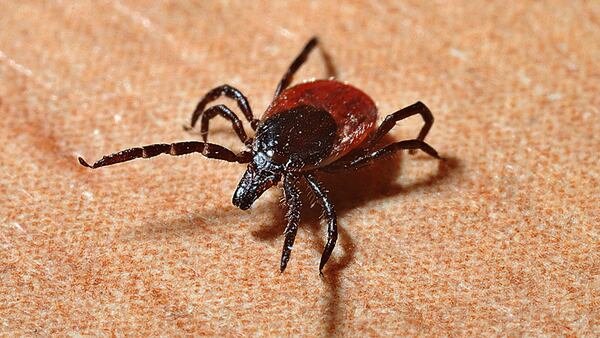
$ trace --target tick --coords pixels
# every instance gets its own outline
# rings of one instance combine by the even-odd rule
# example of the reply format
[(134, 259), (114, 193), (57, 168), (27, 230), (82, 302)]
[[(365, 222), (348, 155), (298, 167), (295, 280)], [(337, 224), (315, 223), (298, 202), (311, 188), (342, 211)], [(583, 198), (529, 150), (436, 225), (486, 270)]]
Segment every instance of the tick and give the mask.
[[(255, 119), (247, 99), (238, 89), (228, 85), (222, 85), (211, 90), (201, 99), (192, 115), (190, 129), (200, 121), (200, 130), (203, 141), (188, 141), (169, 144), (155, 144), (127, 149), (103, 157), (91, 166), (82, 157), (77, 158), (81, 165), (94, 169), (139, 158), (150, 158), (160, 154), (179, 155), (199, 153), (208, 158), (247, 164), (246, 169), (233, 195), (232, 204), (246, 211), (266, 190), (282, 181), (285, 202), (288, 208), (285, 236), (280, 265), (281, 273), (285, 270), (293, 247), (299, 224), (301, 203), (299, 186), (303, 180), (307, 183), (324, 210), (328, 224), (327, 239), (321, 258), (319, 268), (320, 273), (330, 257), (338, 237), (337, 221), (334, 206), (316, 176), (320, 172), (332, 173), (359, 168), (404, 149), (414, 151), (418, 149), (435, 158), (439, 158), (437, 151), (424, 141), (434, 121), (433, 115), (423, 103), (418, 102), (387, 116), (380, 126), (376, 127), (377, 109), (373, 100), (361, 90), (347, 84), (333, 80), (316, 80), (289, 87), (294, 75), (318, 43), (318, 38), (312, 37), (286, 71), (275, 90), (273, 101), (260, 119)], [(230, 121), (233, 129), (246, 148), (236, 153), (222, 146), (208, 142), (209, 121), (218, 115)], [(396, 122), (417, 114), (423, 118), (424, 124), (416, 138), (382, 146), (378, 143), (394, 126)], [(207, 109), (207, 105), (223, 95), (234, 100), (256, 134), (249, 138), (239, 117), (225, 105), (214, 105)]]

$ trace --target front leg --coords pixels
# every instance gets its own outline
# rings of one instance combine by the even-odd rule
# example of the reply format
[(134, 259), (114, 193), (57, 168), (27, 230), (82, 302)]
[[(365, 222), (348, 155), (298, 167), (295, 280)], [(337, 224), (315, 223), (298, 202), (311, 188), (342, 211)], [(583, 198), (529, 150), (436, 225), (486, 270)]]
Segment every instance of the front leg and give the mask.
[(150, 158), (162, 154), (167, 154), (172, 156), (176, 156), (194, 153), (200, 153), (205, 157), (222, 160), (230, 162), (247, 163), (251, 160), (251, 156), (250, 152), (244, 152), (237, 154), (221, 146), (214, 144), (196, 141), (188, 141), (186, 142), (180, 142), (169, 144), (155, 144), (126, 149), (103, 157), (91, 165), (86, 162), (82, 157), (78, 157), (79, 163), (86, 167), (94, 169), (101, 167), (128, 161), (138, 158)]
[(334, 208), (325, 191), (316, 179), (313, 174), (305, 174), (304, 176), (313, 192), (314, 192), (325, 212), (326, 217), (328, 221), (328, 238), (320, 261), (319, 272), (322, 276), (322, 270), (329, 258), (335, 246), (338, 236), (337, 223), (337, 219)]
[(280, 271), (284, 272), (288, 263), (294, 243), (298, 228), (300, 219), (300, 207), (301, 209), (300, 193), (297, 187), (298, 177), (293, 175), (286, 175), (283, 184), (285, 201), (288, 207), (287, 218), (288, 224), (284, 232), (285, 237), (280, 266)]

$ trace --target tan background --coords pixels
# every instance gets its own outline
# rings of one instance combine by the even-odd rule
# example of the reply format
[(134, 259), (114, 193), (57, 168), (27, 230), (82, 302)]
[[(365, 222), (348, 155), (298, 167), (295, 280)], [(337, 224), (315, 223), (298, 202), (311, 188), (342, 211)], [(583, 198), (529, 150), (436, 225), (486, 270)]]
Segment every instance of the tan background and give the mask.
[[(596, 1), (374, 1), (370, 4), (333, 1), (293, 2), (199, 1), (192, 3), (120, 0), (114, 1), (0, 1), (0, 334), (220, 334), (366, 335), (429, 334), (552, 334), (600, 335), (599, 219), (600, 79), (600, 2)], [(201, 94), (222, 82), (237, 86), (248, 96), (257, 115), (266, 109), (279, 77), (308, 38), (318, 33), (341, 78), (368, 92), (378, 104), (381, 116), (421, 99), (431, 108), (437, 120), (427, 140), (451, 161), (441, 165), (422, 154), (400, 156), (352, 174), (324, 178), (338, 210), (342, 236), (322, 280), (317, 269), (325, 234), (317, 209), (307, 210), (287, 272), (278, 273), (285, 209), (279, 204), (280, 192), (273, 188), (248, 213), (236, 209), (229, 201), (244, 167), (193, 156), (174, 158), (167, 156), (91, 171), (76, 164), (77, 153), (91, 160), (129, 146), (198, 138), (181, 130)], [(225, 122), (213, 123), (214, 140), (237, 150), (241, 147)], [(317, 52), (296, 79), (324, 76), (325, 68)], [(421, 123), (416, 117), (399, 125), (392, 134), (397, 139), (414, 137)]]

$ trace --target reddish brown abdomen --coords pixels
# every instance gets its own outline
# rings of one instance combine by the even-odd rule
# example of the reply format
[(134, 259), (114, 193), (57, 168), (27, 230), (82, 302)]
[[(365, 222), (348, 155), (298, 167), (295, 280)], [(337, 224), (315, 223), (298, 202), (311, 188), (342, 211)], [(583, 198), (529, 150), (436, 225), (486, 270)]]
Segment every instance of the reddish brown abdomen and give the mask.
[(319, 80), (312, 82), (302, 83), (284, 90), (272, 103), (266, 111), (262, 118), (263, 122), (270, 117), (301, 105), (310, 105), (327, 111), (335, 120), (337, 128), (336, 137), (330, 154), (325, 162), (330, 163), (347, 154), (358, 146), (374, 131), (377, 118), (377, 111), (374, 101), (362, 91), (349, 85), (334, 80)]

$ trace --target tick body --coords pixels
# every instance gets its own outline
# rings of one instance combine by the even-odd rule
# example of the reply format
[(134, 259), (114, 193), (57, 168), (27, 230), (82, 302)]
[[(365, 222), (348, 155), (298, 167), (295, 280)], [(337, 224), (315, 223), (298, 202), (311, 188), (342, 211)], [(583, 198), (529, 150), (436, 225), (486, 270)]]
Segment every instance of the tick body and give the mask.
[(318, 166), (329, 164), (359, 146), (374, 129), (377, 117), (377, 109), (372, 99), (360, 90), (349, 85), (333, 80), (318, 80), (311, 82), (303, 83), (285, 90), (274, 101), (267, 110), (263, 117), (263, 125), (273, 125), (275, 120), (284, 119), (286, 114), (301, 114), (307, 118), (300, 119), (295, 123), (288, 123), (290, 132), (297, 136), (301, 144), (294, 148), (294, 152), (300, 153), (305, 149), (317, 147), (323, 151), (324, 158), (320, 159)]
[[(149, 158), (160, 154), (179, 155), (199, 153), (205, 157), (247, 164), (246, 169), (233, 196), (232, 203), (243, 210), (248, 209), (268, 189), (282, 181), (285, 201), (288, 208), (288, 224), (284, 232), (285, 238), (279, 270), (284, 271), (288, 263), (300, 220), (301, 203), (299, 185), (305, 182), (323, 207), (328, 224), (327, 240), (319, 266), (320, 273), (333, 251), (337, 238), (337, 220), (334, 207), (316, 176), (320, 172), (337, 172), (359, 168), (402, 149), (421, 150), (433, 157), (439, 158), (437, 152), (423, 140), (433, 124), (433, 116), (425, 105), (418, 102), (387, 116), (379, 127), (376, 126), (377, 110), (374, 101), (362, 91), (347, 84), (332, 80), (316, 80), (289, 87), (292, 77), (318, 43), (317, 38), (312, 38), (298, 55), (282, 78), (275, 92), (274, 100), (260, 119), (255, 119), (247, 99), (239, 90), (227, 85), (220, 86), (208, 92), (199, 102), (192, 116), (190, 130), (200, 121), (200, 130), (203, 140), (151, 145), (127, 149), (104, 157), (90, 166), (80, 157), (79, 162), (86, 167), (95, 168), (140, 158)], [(210, 119), (220, 116), (230, 121), (233, 129), (245, 146), (245, 150), (235, 153), (221, 146), (207, 142)], [(422, 116), (424, 124), (416, 138), (380, 146), (379, 142), (393, 127), (397, 121), (418, 114)], [(224, 105), (216, 105), (206, 109), (207, 105), (223, 95), (233, 99), (255, 132), (254, 138), (247, 135), (242, 122), (234, 112)]]

